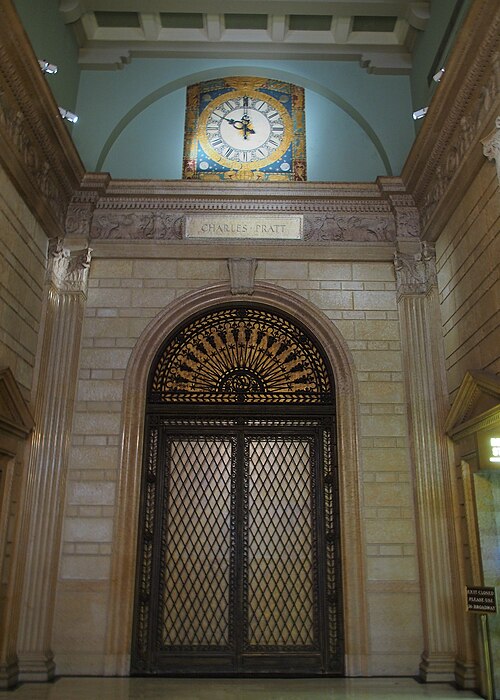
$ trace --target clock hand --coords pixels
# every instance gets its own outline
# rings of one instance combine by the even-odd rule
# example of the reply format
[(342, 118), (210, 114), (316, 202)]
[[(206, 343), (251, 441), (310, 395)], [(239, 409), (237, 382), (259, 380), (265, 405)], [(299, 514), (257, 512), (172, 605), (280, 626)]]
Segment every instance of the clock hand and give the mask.
[(255, 133), (254, 129), (251, 128), (250, 119), (250, 118), (246, 112), (242, 117), (241, 122), (242, 120), (244, 134), (243, 135), (245, 141), (248, 137), (248, 133)]
[(250, 128), (250, 118), (245, 113), (241, 120), (235, 120), (231, 118), (221, 117), (225, 120), (235, 128), (240, 131), (244, 131), (243, 136), (246, 140), (249, 133), (255, 133), (254, 129)]

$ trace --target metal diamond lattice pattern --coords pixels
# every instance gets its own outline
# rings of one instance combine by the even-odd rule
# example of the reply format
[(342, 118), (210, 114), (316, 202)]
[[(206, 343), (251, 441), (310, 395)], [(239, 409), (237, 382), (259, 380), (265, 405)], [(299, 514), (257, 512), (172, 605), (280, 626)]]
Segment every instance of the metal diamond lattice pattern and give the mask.
[(322, 353), (304, 330), (285, 318), (261, 308), (234, 307), (210, 312), (183, 327), (160, 354), (151, 374), (149, 397), (152, 403), (299, 403), (331, 404), (333, 388)]
[(164, 510), (163, 539), (163, 602), (161, 636), (161, 647), (227, 647), (230, 641), (230, 615), (231, 532), (232, 494), (231, 486), (233, 445), (231, 440), (194, 438), (170, 441), (169, 478), (166, 493), (169, 508)]
[(268, 439), (251, 439), (248, 445), (249, 472), (248, 477), (248, 548), (246, 553), (247, 591), (247, 646), (273, 648), (300, 647), (311, 648), (314, 643), (314, 617), (313, 542), (311, 496), (311, 444), (310, 440)]

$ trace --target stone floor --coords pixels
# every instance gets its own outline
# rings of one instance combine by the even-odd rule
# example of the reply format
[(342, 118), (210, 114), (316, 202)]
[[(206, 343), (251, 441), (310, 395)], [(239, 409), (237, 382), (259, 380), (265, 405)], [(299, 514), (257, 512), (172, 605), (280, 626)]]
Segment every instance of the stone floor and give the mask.
[(0, 691), (0, 700), (13, 700), (365, 700), (417, 700), (421, 698), (440, 700), (463, 700), (480, 697), (472, 691), (460, 691), (448, 684), (421, 684), (410, 678), (342, 679), (274, 679), (270, 680), (244, 679), (191, 679), (137, 678), (78, 678), (62, 677), (51, 683), (39, 684), (27, 683), (21, 684), (14, 690)]

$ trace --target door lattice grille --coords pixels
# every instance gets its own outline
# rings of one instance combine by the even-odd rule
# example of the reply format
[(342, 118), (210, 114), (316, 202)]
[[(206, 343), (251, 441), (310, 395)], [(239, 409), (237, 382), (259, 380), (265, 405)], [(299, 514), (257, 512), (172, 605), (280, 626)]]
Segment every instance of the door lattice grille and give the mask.
[(149, 376), (132, 661), (133, 672), (144, 674), (341, 674), (343, 665), (338, 474), (333, 379), (320, 347), (305, 330), (286, 317), (262, 307), (237, 304), (208, 312), (187, 322), (161, 347)]
[(313, 579), (314, 549), (311, 504), (311, 441), (261, 438), (249, 440), (248, 449), (248, 502), (247, 519), (248, 545), (245, 549), (247, 581), (247, 599), (245, 607), (248, 616), (246, 645), (250, 648), (311, 648), (314, 642), (314, 583)]
[(234, 447), (231, 440), (190, 438), (170, 441), (168, 487), (165, 491), (166, 500), (164, 514), (162, 572), (163, 605), (160, 647), (226, 647), (230, 640), (230, 587), (231, 554), (234, 549), (232, 538), (231, 514), (235, 509), (231, 507), (233, 490), (231, 482), (234, 474)]

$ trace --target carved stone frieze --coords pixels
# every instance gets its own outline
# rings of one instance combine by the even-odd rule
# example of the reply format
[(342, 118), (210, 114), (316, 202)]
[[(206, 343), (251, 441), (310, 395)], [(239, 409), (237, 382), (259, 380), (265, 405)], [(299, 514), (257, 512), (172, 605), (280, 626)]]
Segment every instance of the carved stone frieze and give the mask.
[(47, 232), (63, 234), (67, 208), (73, 193), (83, 174), (83, 166), (57, 110), (55, 102), (12, 5), (2, 3), (2, 21), (0, 25), (0, 161), (10, 174), (28, 205), (36, 214)]
[(395, 213), (396, 227), (396, 234), (398, 239), (410, 238), (411, 239), (419, 238), (421, 233), (420, 224), (420, 217), (418, 209), (415, 204), (412, 196), (407, 194), (402, 194), (398, 195), (391, 195), (390, 200)]
[(490, 160), (495, 160), (498, 179), (500, 183), (500, 116), (497, 116), (495, 123), (495, 128), (486, 138), (482, 140), (484, 156)]
[(437, 278), (435, 258), (435, 251), (433, 246), (424, 242), (417, 253), (410, 254), (397, 251), (394, 256), (394, 262), (395, 266), (398, 295), (424, 295), (428, 293), (431, 288), (437, 286)]
[(477, 98), (470, 112), (462, 116), (448, 145), (441, 157), (439, 164), (435, 167), (434, 175), (424, 198), (422, 208), (422, 220), (424, 225), (428, 222), (440, 201), (445, 195), (450, 186), (453, 179), (460, 169), (468, 152), (484, 127), (485, 122), (491, 108), (499, 94), (498, 57), (496, 57), (496, 70), (492, 72), (488, 81), (481, 89)]
[(446, 206), (456, 207), (468, 186), (468, 176), (472, 177), (480, 166), (480, 140), (497, 109), (500, 91), (500, 7), (496, 0), (476, 0), (471, 6), (457, 41), (447, 62), (445, 76), (437, 88), (424, 121), (403, 170), (402, 178), (407, 188), (413, 195), (420, 214), (423, 238), (435, 241), (447, 217)]
[(328, 213), (311, 214), (304, 217), (304, 240), (311, 241), (347, 241), (370, 242), (390, 241), (394, 240), (396, 232), (394, 217), (389, 214), (382, 214), (378, 216), (364, 216), (355, 214), (343, 215), (332, 212)]
[(190, 181), (168, 182), (155, 181), (129, 182), (93, 177), (89, 173), (82, 182), (81, 189), (75, 192), (66, 217), (66, 232), (68, 236), (89, 240), (151, 240), (178, 241), (186, 236), (186, 216), (202, 212), (206, 217), (230, 214), (244, 218), (250, 213), (262, 217), (283, 214), (304, 217), (304, 241), (310, 243), (339, 242), (389, 242), (401, 238), (416, 238), (419, 234), (418, 213), (412, 196), (408, 194), (399, 178), (379, 178), (375, 184), (353, 185), (350, 198), (347, 184), (337, 190), (333, 185), (325, 187), (325, 183), (292, 183), (281, 189), (244, 186), (244, 190), (236, 183), (225, 183), (221, 186), (200, 189), (199, 185)]
[(72, 202), (68, 208), (65, 227), (66, 235), (73, 237), (78, 237), (88, 239), (90, 236), (90, 230), (94, 206), (90, 203), (74, 203)]
[(184, 218), (181, 212), (170, 212), (162, 210), (147, 210), (131, 208), (125, 211), (107, 210), (95, 210), (90, 231), (90, 239), (110, 239), (165, 240), (173, 239), (178, 240), (182, 238), (184, 226)]
[(86, 295), (88, 284), (88, 277), (92, 251), (88, 248), (73, 252), (63, 247), (61, 239), (51, 239), (49, 243), (49, 251), (47, 273), (47, 280), (60, 292), (81, 293)]

